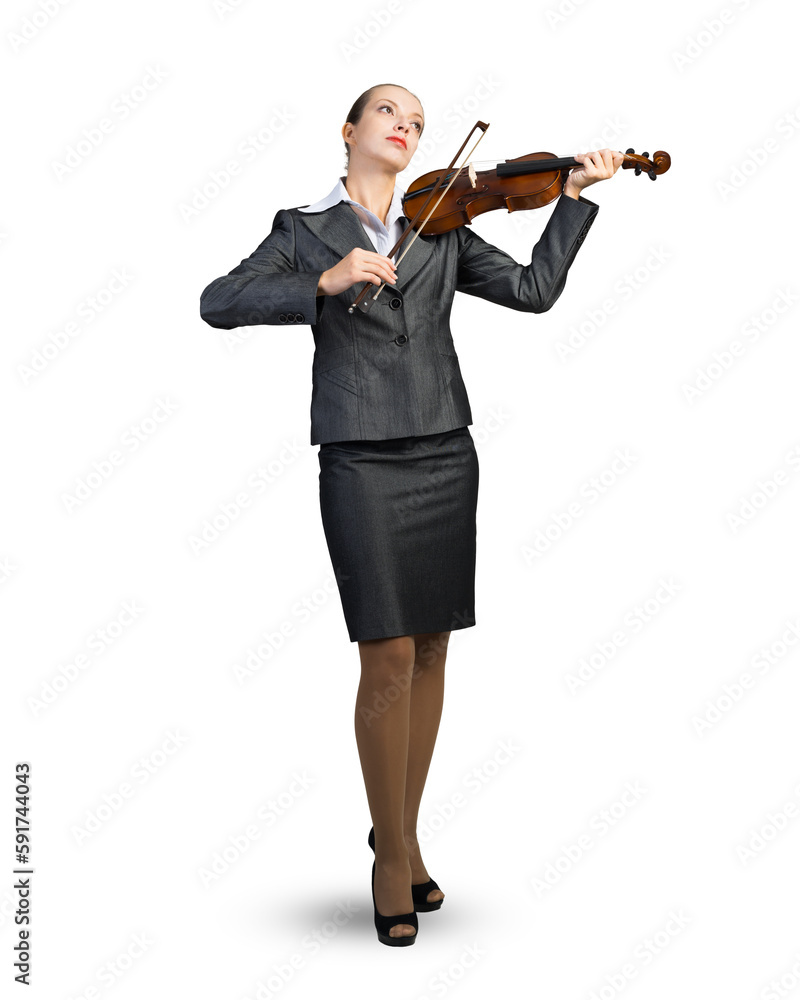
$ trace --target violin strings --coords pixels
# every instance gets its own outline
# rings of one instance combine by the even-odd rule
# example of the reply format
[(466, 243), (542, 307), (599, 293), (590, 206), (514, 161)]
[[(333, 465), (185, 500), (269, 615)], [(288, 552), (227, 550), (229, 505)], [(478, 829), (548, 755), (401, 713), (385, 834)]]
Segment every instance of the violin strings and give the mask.
[[(453, 175), (446, 187), (439, 195), (438, 199), (422, 222), (417, 230), (413, 233), (401, 255), (396, 262), (398, 266), (403, 258), (419, 235), (422, 229), (455, 180), (458, 175), (468, 163), (468, 158), (459, 167), (453, 171)], [(467, 158), (474, 150), (485, 135), (485, 131), (482, 131), (480, 135), (467, 155)], [(384, 281), (372, 297), (374, 301), (386, 283)]]

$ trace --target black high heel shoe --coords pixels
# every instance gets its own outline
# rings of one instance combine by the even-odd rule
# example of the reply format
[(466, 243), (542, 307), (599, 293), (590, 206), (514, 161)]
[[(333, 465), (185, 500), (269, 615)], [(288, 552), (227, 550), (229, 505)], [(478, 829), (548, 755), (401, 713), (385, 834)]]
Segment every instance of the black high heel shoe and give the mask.
[[(380, 942), (390, 946), (406, 946), (415, 944), (418, 930), (418, 919), (415, 911), (406, 914), (385, 916), (378, 911), (375, 899), (374, 882), (375, 878), (376, 862), (373, 862), (372, 871), (372, 893), (375, 925)], [(389, 932), (392, 927), (399, 924), (408, 924), (413, 926), (416, 932), (412, 935), (391, 936)]]
[[(428, 912), (437, 910), (441, 908), (444, 898), (430, 902), (426, 899), (430, 892), (436, 890), (441, 891), (440, 887), (433, 879), (429, 879), (426, 883), (412, 883), (412, 897), (414, 904), (415, 912)], [(369, 845), (374, 853), (375, 849), (374, 826), (370, 830), (368, 841)]]

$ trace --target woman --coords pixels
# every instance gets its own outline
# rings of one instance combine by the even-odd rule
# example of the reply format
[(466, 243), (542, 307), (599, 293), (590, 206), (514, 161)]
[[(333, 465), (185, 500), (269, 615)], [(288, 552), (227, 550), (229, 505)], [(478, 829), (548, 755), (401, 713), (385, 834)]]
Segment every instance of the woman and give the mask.
[[(201, 317), (212, 326), (225, 329), (254, 324), (311, 323), (315, 341), (311, 413), (311, 444), (319, 444), (321, 516), (351, 641), (358, 642), (361, 667), (355, 714), (356, 738), (373, 826), (368, 840), (376, 855), (372, 871), (374, 922), (382, 944), (413, 945), (418, 929), (416, 911), (439, 909), (444, 896), (423, 862), (416, 833), (419, 806), (441, 718), (446, 654), (451, 630), (473, 626), (478, 461), (469, 428), (472, 418), (449, 328), (450, 309), (456, 289), (524, 312), (545, 312), (561, 294), (568, 270), (599, 207), (579, 195), (582, 188), (613, 175), (624, 157), (608, 149), (579, 155), (528, 266), (521, 265), (465, 227), (437, 236), (408, 237), (395, 257), (408, 250), (399, 266), (387, 256), (407, 225), (395, 176), (409, 166), (424, 128), (424, 112), (417, 97), (399, 85), (381, 84), (367, 90), (354, 104), (342, 129), (346, 152), (346, 173), (320, 203), (277, 212), (270, 235), (239, 267), (210, 283), (201, 295)], [(348, 311), (364, 282), (387, 285), (368, 311)]]

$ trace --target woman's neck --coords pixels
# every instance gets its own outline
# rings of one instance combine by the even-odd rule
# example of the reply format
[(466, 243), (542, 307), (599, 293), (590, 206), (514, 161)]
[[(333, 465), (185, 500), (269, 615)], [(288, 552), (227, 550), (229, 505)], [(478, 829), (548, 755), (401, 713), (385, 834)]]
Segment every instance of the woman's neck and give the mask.
[(386, 219), (394, 193), (396, 178), (395, 173), (366, 173), (355, 170), (351, 166), (344, 181), (349, 197), (371, 212), (385, 224)]

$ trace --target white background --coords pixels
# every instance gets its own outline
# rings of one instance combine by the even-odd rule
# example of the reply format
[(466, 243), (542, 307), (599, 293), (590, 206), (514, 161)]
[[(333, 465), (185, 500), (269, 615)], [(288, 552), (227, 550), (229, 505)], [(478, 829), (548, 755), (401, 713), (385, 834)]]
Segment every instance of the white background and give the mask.
[[(0, 389), (3, 423), (0, 611), (4, 671), (0, 923), (3, 990), (14, 988), (14, 764), (31, 764), (33, 997), (85, 997), (484, 997), (491, 993), (557, 998), (770, 997), (798, 994), (798, 935), (798, 476), (796, 168), (800, 137), (796, 7), (784, 0), (743, 3), (540, 2), (500, 8), (433, 3), (104, 2), (4, 5), (2, 262), (5, 315)], [(654, 183), (627, 170), (585, 192), (601, 209), (552, 311), (532, 316), (459, 294), (451, 323), (472, 407), (481, 470), (475, 627), (452, 633), (442, 723), (420, 814), (424, 860), (448, 897), (439, 913), (422, 914), (415, 948), (381, 947), (372, 924), (368, 811), (352, 724), (359, 658), (348, 638), (319, 516), (317, 447), (308, 445), (313, 342), (309, 326), (214, 330), (199, 318), (199, 293), (263, 241), (278, 210), (319, 200), (345, 169), (340, 129), (356, 96), (381, 81), (408, 86), (446, 140), (414, 161), (399, 183), (446, 165), (478, 118), (491, 123), (475, 158), (503, 159), (543, 150), (559, 156), (601, 147), (670, 152), (674, 166)], [(553, 208), (526, 213), (491, 212), (473, 228), (525, 264)], [(244, 491), (251, 503), (201, 551), (191, 541)], [(284, 122), (252, 156), (245, 144), (280, 114)], [(80, 142), (106, 119), (113, 125), (96, 146)], [(212, 186), (231, 159), (240, 169), (221, 188)], [(635, 457), (624, 472), (609, 472), (618, 451)], [(260, 493), (249, 477), (262, 466), (272, 478)], [(590, 500), (584, 484), (604, 475), (604, 492)], [(92, 477), (116, 449), (125, 461)], [(66, 501), (89, 478), (87, 499)], [(550, 545), (526, 560), (537, 536)]]

